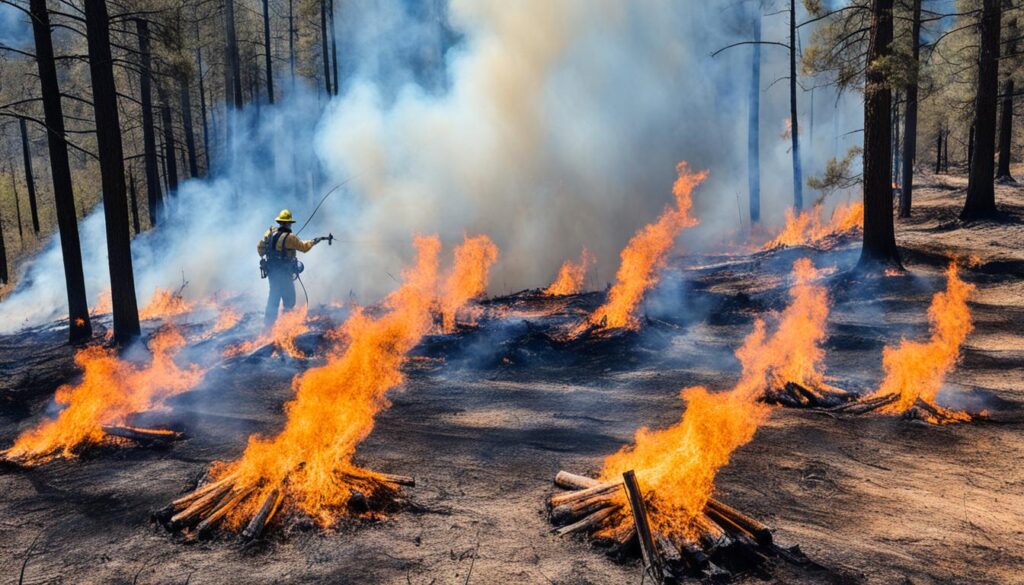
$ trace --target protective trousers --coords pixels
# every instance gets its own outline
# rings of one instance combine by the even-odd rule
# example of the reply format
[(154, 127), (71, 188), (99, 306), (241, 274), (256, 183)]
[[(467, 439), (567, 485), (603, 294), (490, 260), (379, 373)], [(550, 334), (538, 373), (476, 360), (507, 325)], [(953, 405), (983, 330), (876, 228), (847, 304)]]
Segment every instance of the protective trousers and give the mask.
[(294, 308), (296, 301), (296, 294), (292, 270), (277, 268), (271, 268), (268, 273), (269, 289), (269, 296), (265, 313), (265, 326), (272, 326), (277, 318), (279, 305), (283, 303), (284, 310), (288, 311)]

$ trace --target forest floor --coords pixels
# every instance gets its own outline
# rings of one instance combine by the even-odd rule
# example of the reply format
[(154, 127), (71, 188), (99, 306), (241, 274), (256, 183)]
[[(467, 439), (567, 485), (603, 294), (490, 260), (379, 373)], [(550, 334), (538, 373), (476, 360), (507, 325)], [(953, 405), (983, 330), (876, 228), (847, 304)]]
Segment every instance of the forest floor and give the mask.
[[(580, 539), (554, 537), (542, 509), (558, 469), (594, 474), (605, 456), (630, 442), (638, 426), (667, 427), (681, 416), (680, 388), (695, 385), (727, 390), (737, 378), (738, 364), (733, 355), (759, 313), (785, 306), (787, 273), (793, 260), (807, 254), (820, 266), (835, 266), (826, 364), (833, 384), (855, 391), (869, 391), (880, 380), (883, 345), (927, 336), (926, 313), (932, 294), (946, 286), (942, 272), (950, 256), (978, 256), (962, 276), (978, 288), (969, 301), (976, 325), (938, 402), (990, 414), (990, 420), (939, 427), (878, 414), (840, 419), (817, 412), (778, 408), (716, 479), (718, 496), (772, 526), (779, 544), (800, 546), (822, 569), (806, 569), (780, 563), (771, 582), (867, 584), (1024, 583), (1024, 257), (1024, 188), (999, 186), (997, 198), (1008, 219), (964, 226), (956, 219), (966, 184), (959, 178), (925, 176), (915, 195), (914, 216), (896, 229), (910, 275), (863, 282), (840, 279), (860, 253), (856, 241), (829, 252), (793, 249), (754, 254), (675, 259), (666, 285), (647, 306), (648, 324), (642, 333), (570, 348), (541, 343), (530, 332), (550, 321), (575, 319), (601, 301), (602, 293), (583, 294), (570, 303), (520, 294), (485, 302), (490, 317), (458, 335), (430, 337), (414, 353), (429, 359), (410, 360), (407, 383), (389, 394), (393, 402), (357, 453), (357, 463), (382, 471), (416, 476), (417, 486), (405, 490), (417, 506), (377, 522), (343, 521), (335, 529), (276, 531), (258, 546), (242, 548), (227, 537), (189, 546), (149, 521), (149, 514), (192, 487), (212, 461), (237, 457), (251, 432), (275, 433), (283, 424), (282, 404), (292, 396), (290, 378), (318, 362), (258, 355), (226, 361), (209, 373), (199, 388), (172, 400), (170, 417), (191, 436), (167, 449), (101, 449), (75, 460), (57, 460), (29, 470), (0, 471), (0, 581), (15, 583), (221, 583), (226, 582), (449, 583), (639, 583), (639, 562), (615, 562)], [(0, 338), (0, 446), (46, 415), (55, 385), (76, 375), (59, 330), (45, 328)]]

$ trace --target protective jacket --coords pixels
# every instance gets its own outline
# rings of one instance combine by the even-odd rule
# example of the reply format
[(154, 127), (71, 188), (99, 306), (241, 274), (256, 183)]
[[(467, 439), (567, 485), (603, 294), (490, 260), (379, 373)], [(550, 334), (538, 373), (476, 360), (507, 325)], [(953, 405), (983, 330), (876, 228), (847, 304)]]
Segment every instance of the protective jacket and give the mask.
[(315, 245), (313, 240), (303, 240), (291, 232), (290, 228), (276, 227), (267, 230), (257, 246), (257, 251), (260, 256), (265, 256), (270, 260), (293, 260), (296, 256), (296, 251), (307, 252)]

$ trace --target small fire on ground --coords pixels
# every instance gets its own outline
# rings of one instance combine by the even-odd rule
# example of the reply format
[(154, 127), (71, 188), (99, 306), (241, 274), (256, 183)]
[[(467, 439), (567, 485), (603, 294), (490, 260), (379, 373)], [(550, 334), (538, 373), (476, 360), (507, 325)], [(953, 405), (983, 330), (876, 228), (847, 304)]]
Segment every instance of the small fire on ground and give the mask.
[(572, 330), (570, 337), (576, 337), (587, 331), (622, 329), (639, 329), (640, 323), (635, 313), (644, 294), (658, 283), (676, 238), (682, 231), (700, 223), (691, 214), (693, 192), (708, 176), (707, 171), (691, 171), (687, 162), (683, 161), (677, 164), (677, 176), (672, 189), (675, 206), (667, 206), (656, 222), (643, 227), (634, 235), (620, 254), (620, 262), (615, 282), (608, 293), (607, 301), (590, 314), (587, 319)]
[(946, 290), (936, 293), (933, 297), (928, 312), (930, 336), (926, 341), (901, 340), (897, 345), (883, 348), (882, 364), (885, 375), (878, 388), (860, 401), (836, 408), (840, 413), (859, 414), (875, 411), (923, 421), (932, 424), (944, 424), (968, 422), (975, 418), (984, 418), (988, 415), (984, 411), (974, 414), (937, 405), (936, 399), (949, 373), (955, 369), (962, 345), (974, 326), (967, 301), (975, 287), (961, 280), (957, 263), (953, 261), (945, 271), (947, 282)]
[[(795, 262), (789, 306), (780, 314), (774, 331), (769, 335), (766, 323), (759, 319), (736, 355), (742, 366), (741, 378), (730, 391), (712, 393), (702, 387), (687, 388), (680, 393), (687, 406), (678, 424), (661, 430), (639, 429), (633, 444), (606, 458), (598, 480), (555, 481), (573, 492), (553, 496), (548, 502), (552, 521), (561, 535), (587, 531), (595, 542), (622, 550), (639, 541), (646, 561), (651, 554), (664, 560), (664, 569), (678, 575), (715, 577), (733, 570), (759, 569), (767, 564), (769, 555), (795, 556), (772, 545), (770, 531), (759, 522), (713, 498), (714, 479), (736, 449), (749, 442), (771, 411), (763, 401), (765, 393), (791, 382), (820, 388), (824, 378), (820, 368), (825, 353), (820, 349), (829, 303), (824, 287), (816, 283), (819, 273), (807, 258)], [(635, 479), (634, 491), (645, 490), (641, 498), (621, 488), (627, 474)]]
[(845, 238), (856, 234), (863, 230), (864, 208), (861, 202), (840, 205), (826, 218), (824, 210), (820, 204), (796, 214), (790, 209), (786, 209), (786, 224), (777, 236), (762, 246), (765, 251), (783, 247), (805, 246), (821, 249), (830, 249), (841, 243)]
[(114, 349), (98, 346), (87, 347), (76, 352), (75, 361), (83, 371), (82, 381), (76, 385), (64, 385), (56, 390), (55, 402), (64, 407), (59, 414), (22, 433), (3, 455), (8, 460), (27, 465), (42, 463), (56, 457), (74, 457), (83, 447), (101, 443), (108, 435), (139, 440), (155, 440), (178, 437), (173, 431), (140, 429), (129, 426), (130, 415), (159, 408), (170, 397), (192, 389), (203, 379), (204, 371), (196, 365), (181, 368), (174, 359), (186, 344), (186, 338), (174, 326), (166, 326), (154, 335), (148, 346), (152, 355), (148, 363), (138, 364), (118, 356)]

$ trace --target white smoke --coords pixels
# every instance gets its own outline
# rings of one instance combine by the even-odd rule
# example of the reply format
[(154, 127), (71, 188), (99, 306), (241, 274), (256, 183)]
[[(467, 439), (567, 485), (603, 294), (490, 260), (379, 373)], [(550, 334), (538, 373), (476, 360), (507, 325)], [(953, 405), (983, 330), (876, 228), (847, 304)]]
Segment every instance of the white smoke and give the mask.
[[(143, 304), (155, 287), (176, 288), (183, 270), (194, 298), (220, 291), (251, 292), (256, 307), (266, 290), (257, 273), (255, 244), (280, 208), (289, 207), (303, 222), (326, 189), (348, 179), (346, 186), (329, 198), (302, 237), (334, 233), (339, 239), (332, 248), (319, 247), (304, 257), (311, 304), (356, 297), (368, 302), (395, 284), (391, 278), (410, 255), (410, 236), (438, 232), (450, 244), (466, 233), (488, 233), (503, 251), (492, 277), (492, 293), (547, 285), (564, 259), (577, 257), (584, 245), (598, 256), (598, 283), (612, 279), (621, 248), (637, 228), (653, 219), (669, 201), (676, 161), (685, 160), (712, 173), (694, 199), (701, 226), (684, 236), (684, 249), (718, 246), (746, 220), (746, 129), (750, 47), (738, 47), (712, 59), (711, 51), (749, 36), (742, 20), (725, 18), (746, 6), (655, 0), (624, 2), (617, 0), (450, 0), (447, 23), (461, 38), (445, 53), (440, 83), (424, 83), (423, 65), (447, 33), (434, 19), (412, 18), (404, 0), (351, 0), (338, 17), (344, 93), (322, 109), (316, 96), (302, 89), (273, 107), (263, 106), (257, 121), (252, 106), (241, 116), (233, 156), (216, 179), (186, 182), (169, 204), (164, 226), (135, 240), (136, 286)], [(788, 86), (774, 81), (787, 73), (788, 60), (783, 49), (764, 47), (762, 75), (762, 207), (765, 220), (779, 222), (793, 195), (789, 142), (780, 137), (788, 111)], [(54, 241), (27, 270), (17, 291), (0, 305), (0, 332), (66, 314), (59, 249)], [(804, 142), (804, 175), (816, 173), (827, 158), (840, 154), (860, 136), (836, 138), (860, 126), (857, 99), (844, 100), (837, 109), (818, 92), (814, 143)], [(99, 294), (106, 276), (102, 221), (95, 214), (82, 225), (89, 294)], [(786, 41), (786, 21), (777, 16), (764, 19), (764, 39)], [(808, 136), (807, 94), (801, 94), (801, 137)]]

